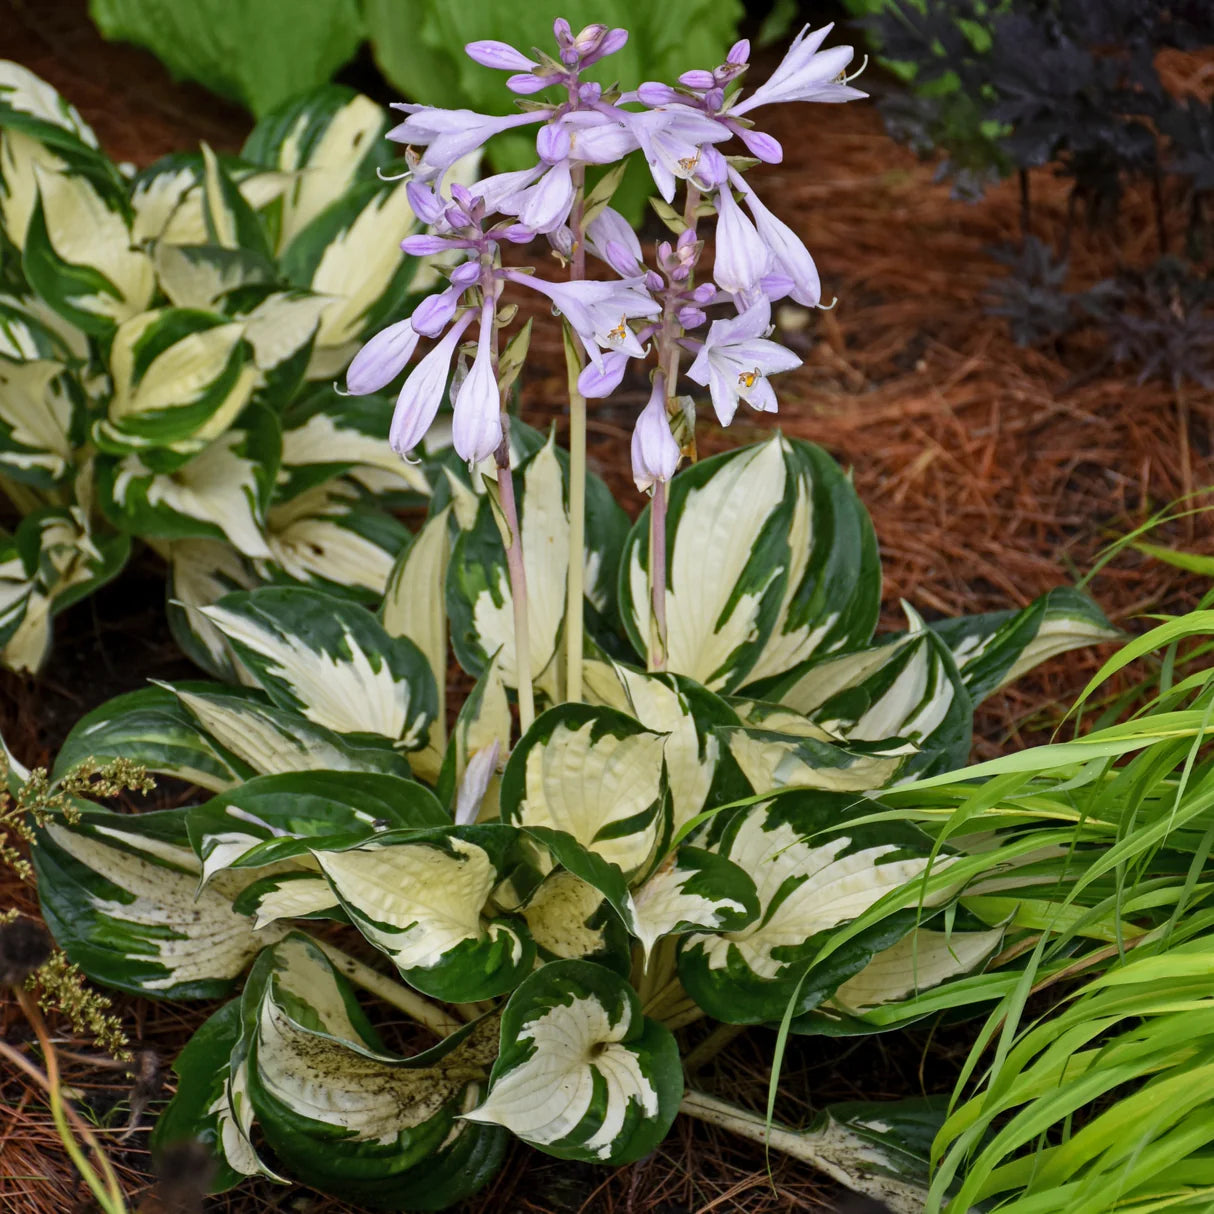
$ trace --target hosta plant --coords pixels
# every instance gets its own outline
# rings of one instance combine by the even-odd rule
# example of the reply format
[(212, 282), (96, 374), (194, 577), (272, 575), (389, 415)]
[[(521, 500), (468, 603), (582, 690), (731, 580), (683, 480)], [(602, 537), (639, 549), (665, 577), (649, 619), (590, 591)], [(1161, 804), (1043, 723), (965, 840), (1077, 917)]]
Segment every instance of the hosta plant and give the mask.
[[(908, 606), (906, 630), (875, 636), (882, 591), (875, 534), (847, 476), (818, 447), (781, 436), (675, 469), (694, 450), (695, 400), (678, 395), (680, 354), (726, 424), (740, 401), (775, 408), (769, 376), (797, 360), (768, 336), (772, 300), (819, 298), (809, 255), (744, 182), (749, 162), (714, 150), (734, 135), (771, 160), (780, 148), (743, 115), (772, 99), (846, 100), (853, 91), (835, 78), (850, 57), (804, 32), (773, 79), (738, 104), (749, 48), (738, 43), (723, 66), (623, 97), (580, 82), (579, 71), (621, 46), (625, 31), (556, 25), (559, 59), (484, 41), (468, 48), (476, 61), (514, 71), (513, 88), (561, 87), (569, 100), (502, 119), (409, 106), (395, 137), (410, 144), (408, 199), (433, 231), (406, 240), (408, 252), (450, 254), (449, 284), (360, 350), (345, 378), (356, 397), (394, 381), (424, 338), (435, 341), (401, 385), (389, 439), (432, 486), (427, 517), (394, 565), (378, 610), (321, 586), (238, 587), (190, 611), (226, 681), (167, 683), (120, 697), (83, 718), (64, 744), (55, 775), (115, 756), (207, 791), (185, 807), (128, 815), (88, 805), (41, 828), (34, 851), (44, 914), (67, 954), (98, 982), (168, 999), (226, 999), (177, 1060), (178, 1090), (155, 1131), (159, 1144), (200, 1137), (219, 1155), (218, 1188), (250, 1175), (297, 1179), (371, 1207), (438, 1208), (476, 1189), (497, 1167), (508, 1133), (558, 1157), (618, 1165), (651, 1152), (681, 1109), (754, 1133), (754, 1119), (686, 1086), (681, 1059), (687, 1029), (702, 1020), (861, 1034), (974, 1000), (964, 975), (1018, 953), (1007, 918), (987, 922), (958, 902), (976, 861), (911, 818), (893, 821), (871, 797), (883, 787), (964, 763), (975, 703), (1045, 656), (1112, 635), (1103, 615), (1083, 596), (1063, 588), (1018, 611), (929, 624)], [(925, 1192), (912, 1163), (929, 1119), (923, 1110), (847, 1105), (778, 1140), (857, 1188), (914, 1210)], [(565, 320), (573, 425), (569, 453), (502, 409), (525, 353), (527, 328), (503, 345), (507, 289), (543, 292)], [(653, 500), (634, 525), (585, 465), (586, 395), (605, 396), (656, 353), (652, 392), (632, 439), (633, 475)], [(608, 205), (615, 175), (587, 191), (585, 167), (641, 148), (652, 168), (661, 212), (682, 235), (646, 270), (637, 238)], [(504, 126), (538, 125), (539, 165), (446, 192), (450, 166)], [(356, 987), (405, 1012), (434, 1036), (432, 1047), (408, 1053), (374, 1030)], [(502, 264), (499, 241), (526, 244), (542, 233), (572, 274), (561, 283)], [(696, 285), (700, 220), (716, 217), (719, 250), (712, 276)], [(446, 702), (452, 656), (473, 683), (459, 704)], [(453, 402), (449, 448), (427, 435), (445, 399)], [(589, 248), (617, 277), (586, 277)], [(476, 342), (449, 371), (467, 331)]]
[(385, 165), (382, 112), (366, 98), (334, 86), (304, 96), (258, 123), (239, 158), (200, 153), (170, 155), (137, 173), (109, 161), (76, 111), (24, 67), (0, 62), (0, 487), (19, 519), (12, 535), (0, 533), (0, 661), (18, 670), (36, 670), (50, 649), (53, 615), (117, 575), (140, 539), (165, 559), (175, 630), (193, 657), (213, 669), (220, 659), (213, 636), (193, 626), (191, 610), (233, 588), (283, 581), (325, 586), (375, 601), (407, 534), (372, 495), (426, 493), (425, 479), (386, 450), (381, 440), (391, 405), (375, 395), (343, 400), (331, 386), (362, 339), (421, 287), (428, 272), (398, 245), (417, 225), (402, 183), (381, 181), (376, 171)]

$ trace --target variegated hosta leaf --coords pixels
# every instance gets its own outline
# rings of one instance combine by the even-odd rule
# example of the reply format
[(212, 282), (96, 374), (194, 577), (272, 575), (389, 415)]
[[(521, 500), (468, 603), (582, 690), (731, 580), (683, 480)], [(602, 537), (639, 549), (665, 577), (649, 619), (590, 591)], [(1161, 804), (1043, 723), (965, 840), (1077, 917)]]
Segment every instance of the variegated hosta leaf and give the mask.
[(537, 887), (521, 911), (540, 954), (546, 960), (576, 959), (591, 960), (627, 976), (631, 967), (631, 942), (620, 915), (596, 887), (572, 872), (560, 867), (549, 873)]
[(0, 546), (0, 634), (7, 634), (0, 660), (11, 669), (34, 672), (40, 668), (50, 650), (52, 617), (117, 575), (130, 553), (130, 540), (126, 535), (93, 536), (80, 509), (51, 507), (28, 513), (17, 529), (11, 545)]
[(447, 824), (450, 820), (429, 789), (408, 779), (381, 773), (313, 771), (258, 777), (191, 810), (186, 818), (190, 841), (202, 863), (201, 880), (204, 885), (222, 870), (262, 868), (285, 861), (316, 871), (309, 852), (316, 848), (338, 848), (359, 843), (384, 830), (430, 828)]
[(200, 863), (189, 845), (184, 809), (126, 815), (87, 809), (73, 826), (57, 820), (40, 830), (32, 852), (45, 921), (70, 959), (96, 981), (127, 991), (166, 998), (212, 998), (228, 992), (250, 959), (265, 945), (282, 935), (277, 926), (256, 932), (250, 919), (233, 911), (231, 902), (243, 882), (224, 876), (199, 890)]
[[(416, 644), (428, 661), (438, 693), (438, 708), (424, 749), (418, 752), (414, 762), (420, 776), (434, 784), (438, 777), (446, 744), (446, 697), (448, 642), (445, 596), (445, 581), (451, 546), (450, 539), (451, 508), (447, 505), (430, 517), (398, 556), (389, 574), (378, 614), (385, 629), (391, 636), (406, 636)], [(506, 733), (502, 754), (509, 750), (509, 710), (506, 706)], [(457, 773), (457, 785), (464, 772), (461, 767)]]
[(285, 871), (273, 871), (247, 885), (233, 901), (233, 910), (251, 917), (255, 928), (260, 929), (276, 921), (289, 919), (308, 920), (334, 919), (345, 922), (346, 918), (328, 881), (316, 871), (304, 869), (289, 869)]
[(249, 160), (291, 174), (291, 183), (276, 205), (277, 250), (282, 251), (314, 219), (356, 183), (370, 179), (390, 157), (380, 138), (386, 125), (383, 108), (369, 98), (342, 86), (330, 85), (310, 91), (260, 119), (246, 141), (242, 154)]
[(542, 714), (514, 749), (503, 776), (501, 795), (502, 819), (527, 828), (546, 828), (565, 832), (587, 849), (618, 867), (629, 879), (643, 871), (670, 833), (669, 804), (663, 780), (664, 736), (644, 728), (639, 722), (615, 710), (565, 703)]
[[(531, 679), (535, 683), (545, 676), (557, 650), (564, 617), (568, 566), (568, 518), (565, 480), (552, 438), (514, 472), (527, 588)], [(456, 655), (464, 669), (479, 676), (492, 655), (498, 653), (502, 676), (509, 687), (517, 687), (520, 679), (514, 648), (513, 603), (502, 534), (489, 501), (482, 501), (474, 526), (457, 538), (447, 581), (447, 603)], [(594, 530), (587, 528), (588, 560), (592, 561), (596, 545)]]
[(972, 704), (947, 644), (908, 607), (911, 628), (907, 633), (881, 641), (865, 649), (808, 661), (781, 677), (761, 684), (761, 695), (805, 715), (833, 735), (849, 742), (878, 742), (896, 738), (912, 742), (919, 752), (907, 760), (902, 774), (929, 774), (962, 766), (968, 757), (972, 727)]
[[(832, 996), (806, 1019), (842, 1016), (860, 1021), (864, 1027), (878, 1028), (926, 1014), (927, 1010), (916, 1011), (916, 996), (978, 969), (990, 958), (1003, 939), (1005, 929), (998, 927), (985, 931), (915, 929), (895, 944), (875, 954), (865, 967), (837, 988)], [(797, 1025), (801, 1031), (813, 1031), (807, 1026)]]
[(235, 182), (208, 144), (202, 143), (201, 151), (203, 169), (202, 190), (203, 219), (206, 225), (209, 243), (227, 249), (248, 249), (269, 259), (270, 252), (265, 231), (253, 208), (240, 192)]
[(179, 539), (168, 544), (167, 616), (170, 628), (179, 647), (200, 667), (224, 681), (237, 682), (243, 677), (239, 663), (222, 633), (198, 609), (212, 604), (233, 591), (253, 588), (258, 582), (249, 562), (228, 543), (212, 539)]
[(416, 229), (417, 221), (408, 202), (404, 183), (385, 183), (375, 179), (359, 183), (327, 207), (298, 232), (280, 254), (280, 269), (293, 285), (333, 299), (320, 320), (312, 359), (306, 374), (308, 379), (329, 379), (342, 372), (361, 339), (383, 323), (402, 303), (418, 263), (399, 250), (400, 242)]
[(255, 1151), (237, 1127), (227, 1099), (231, 1053), (241, 1033), (239, 1001), (234, 1000), (217, 1010), (197, 1029), (171, 1067), (178, 1078), (177, 1091), (158, 1118), (152, 1132), (151, 1143), (154, 1152), (194, 1139), (208, 1147), (217, 1165), (208, 1190), (215, 1194), (235, 1186), (242, 1178), (264, 1171)]
[(95, 426), (95, 438), (104, 448), (115, 453), (165, 447), (181, 456), (193, 455), (228, 430), (250, 399), (259, 377), (244, 324), (215, 313), (179, 308), (161, 308), (134, 316), (115, 331), (108, 360), (114, 387), (106, 418)]
[(312, 722), (298, 713), (271, 704), (260, 692), (215, 684), (181, 684), (167, 686), (205, 734), (227, 753), (259, 775), (324, 770), (380, 772), (407, 777), (410, 773), (409, 761), (385, 739), (368, 736), (349, 738)]
[(35, 295), (0, 295), (0, 356), (18, 362), (46, 359), (73, 364), (85, 361), (89, 353), (87, 337), (52, 311)]
[(845, 744), (831, 739), (745, 727), (717, 729), (717, 735), (755, 792), (762, 794), (784, 788), (813, 788), (840, 791), (868, 792), (890, 784), (908, 759), (918, 751), (913, 744), (896, 739), (879, 742), (854, 741)]
[(631, 896), (631, 927), (647, 958), (654, 944), (663, 936), (699, 930), (738, 932), (758, 918), (759, 906), (755, 883), (741, 867), (721, 855), (698, 847), (684, 846), (667, 859)]
[[(217, 247), (208, 228), (205, 201), (205, 165), (199, 152), (178, 152), (164, 156), (136, 174), (131, 191), (131, 205), (133, 212), (132, 235), (137, 243), (155, 241), (160, 245)], [(258, 212), (272, 204), (290, 184), (291, 176), (221, 155), (219, 162), (251, 208)]]
[[(236, 786), (253, 774), (253, 769), (225, 751), (199, 727), (196, 721), (183, 707), (172, 690), (162, 687), (149, 687), (116, 697), (81, 718), (68, 734), (56, 758), (53, 774), (57, 780), (91, 757), (103, 762), (123, 757), (146, 768), (150, 773), (169, 775), (215, 792)], [(207, 684), (183, 684), (181, 688), (196, 687), (203, 690)]]
[(671, 675), (649, 675), (604, 658), (585, 661), (583, 675), (587, 700), (626, 712), (652, 731), (665, 734), (664, 754), (671, 804), (673, 830), (677, 830), (704, 809), (716, 773), (720, 755), (720, 742), (714, 727), (736, 725), (738, 718), (725, 702), (690, 680)]
[[(851, 921), (899, 887), (906, 886), (905, 897), (891, 912), (920, 903), (923, 883), (914, 881), (928, 868), (931, 842), (915, 828), (903, 823), (853, 825), (853, 820), (878, 808), (862, 798), (823, 792), (793, 792), (738, 812), (727, 821), (711, 849), (733, 861), (755, 881), (760, 909), (759, 918), (740, 931), (686, 936), (680, 950), (679, 975), (687, 991), (708, 1014), (735, 1024), (780, 1020), (803, 972), (829, 938), (831, 930)], [(910, 927), (895, 913), (893, 919), (880, 921), (828, 961), (836, 986), (861, 967), (875, 950), (895, 942)], [(818, 999), (831, 992), (810, 984)], [(948, 861), (937, 859), (936, 871)]]
[(267, 286), (274, 281), (274, 266), (250, 250), (221, 248), (215, 245), (178, 245), (159, 241), (153, 248), (152, 255), (158, 284), (173, 307), (214, 313), (223, 311), (229, 294), (249, 286)]
[(411, 537), (407, 529), (393, 517), (364, 500), (357, 488), (347, 482), (332, 480), (270, 507), (266, 520), (264, 537), (272, 557), (257, 563), (258, 572), (266, 579), (285, 577), (304, 584), (314, 584), (333, 593), (347, 594), (378, 602), (382, 596), (398, 554)]
[(265, 558), (270, 555), (261, 526), (272, 490), (281, 445), (277, 419), (269, 409), (254, 405), (245, 411), (239, 428), (229, 430), (172, 470), (155, 470), (159, 453), (151, 450), (97, 459), (97, 496), (104, 512), (119, 526), (138, 534), (169, 539), (225, 539), (244, 556)]
[[(731, 690), (741, 684), (758, 659), (782, 609), (790, 566), (789, 537), (793, 508), (792, 484), (780, 435), (766, 442), (700, 461), (671, 483), (667, 530), (668, 566), (667, 589), (668, 669), (691, 677), (712, 690)], [(621, 613), (633, 643), (642, 654), (650, 650), (651, 614), (647, 579), (649, 515), (644, 513), (629, 534), (622, 560), (620, 588)]]
[[(109, 183), (102, 189), (96, 177), (34, 163), (32, 169), (35, 195), (22, 248), (22, 267), (28, 283), (57, 312), (86, 333), (104, 336), (148, 307), (156, 288), (152, 263), (146, 252), (134, 246), (123, 199)], [(6, 137), (6, 144), (19, 137)]]
[(490, 755), (496, 745), (496, 761), (482, 797), (477, 816), (480, 821), (497, 820), (500, 815), (500, 770), (510, 752), (512, 726), (513, 722), (505, 686), (494, 658), (461, 706), (441, 769), (439, 792), (449, 803), (455, 803), (464, 784), (470, 762), (478, 755)]
[(495, 1128), (462, 1123), (458, 1117), (476, 1102), (497, 1048), (496, 1019), (478, 1021), (426, 1052), (407, 1058), (385, 1052), (354, 999), (352, 990), (316, 945), (298, 933), (264, 954), (252, 971), (241, 1003), (242, 1037), (232, 1053), (233, 1070), (244, 1083), (229, 1083), (229, 1100), (245, 1093), (258, 1131), (291, 1175), (350, 1201), (381, 1208), (439, 1209), (469, 1195), (489, 1178), (500, 1163), (507, 1135)]
[(95, 134), (76, 109), (50, 85), (24, 66), (10, 60), (0, 60), (0, 126), (35, 132), (54, 146), (57, 141), (64, 140), (97, 149), (98, 141)]
[(622, 977), (599, 965), (572, 960), (548, 963), (531, 975), (512, 995), (502, 1016), (500, 1053), (494, 1065), (487, 1097), (466, 1116), (474, 1121), (505, 1126), (523, 1140), (554, 1156), (618, 1165), (641, 1159), (662, 1141), (674, 1119), (684, 1087), (677, 1043), (666, 1028), (644, 1017), (636, 993)]
[(972, 700), (976, 704), (1045, 660), (1078, 647), (1115, 639), (1119, 634), (1092, 600), (1082, 593), (1069, 587), (1061, 587), (1044, 594), (1020, 612), (1007, 611), (941, 621), (930, 626), (948, 645)]
[[(380, 497), (395, 500), (429, 496), (431, 486), (422, 465), (404, 461), (384, 442), (391, 421), (393, 402), (387, 397), (340, 395), (332, 385), (315, 385), (304, 396), (293, 401), (284, 418), (282, 473), (278, 496), (283, 500), (337, 475), (347, 474)], [(374, 474), (373, 484), (366, 479)]]
[(355, 603), (306, 588), (269, 587), (230, 595), (202, 611), (222, 632), (277, 706), (301, 714), (309, 721), (340, 733), (371, 733), (388, 739), (407, 750), (423, 745), (438, 702), (434, 679), (424, 655), (406, 638), (390, 637), (371, 613)]
[(0, 474), (47, 489), (68, 474), (74, 460), (73, 437), (79, 437), (83, 401), (61, 362), (42, 358), (19, 362), (0, 357)]
[(245, 335), (253, 350), (253, 360), (258, 372), (258, 383), (254, 398), (280, 409), (298, 388), (310, 359), (320, 319), (333, 300), (304, 291), (276, 291), (267, 293), (251, 308), (241, 308), (237, 314), (245, 326)]
[(497, 824), (385, 835), (344, 850), (315, 848), (312, 852), (351, 920), (376, 947), (389, 956), (409, 983), (430, 996), (452, 1002), (470, 1002), (494, 997), (514, 988), (534, 965), (535, 948), (522, 920), (486, 917), (490, 895), (513, 857), (515, 832)]
[(776, 622), (747, 678), (750, 682), (779, 674), (815, 654), (853, 648), (869, 643), (878, 619), (881, 599), (881, 570), (875, 534), (869, 517), (848, 475), (821, 448), (802, 441), (785, 439), (784, 450), (791, 481), (793, 499), (788, 538), (790, 567)]

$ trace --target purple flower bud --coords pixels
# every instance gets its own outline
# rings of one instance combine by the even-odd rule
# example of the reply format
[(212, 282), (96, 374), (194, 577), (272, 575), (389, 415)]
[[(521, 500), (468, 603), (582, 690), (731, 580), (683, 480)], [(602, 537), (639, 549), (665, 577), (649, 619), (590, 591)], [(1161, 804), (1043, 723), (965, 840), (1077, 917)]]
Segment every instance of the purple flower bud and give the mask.
[(634, 230), (621, 214), (610, 207), (605, 207), (588, 225), (586, 234), (588, 246), (594, 253), (613, 267), (625, 278), (641, 273), (642, 250)]
[(553, 26), (553, 31), (554, 37), (559, 46), (567, 46), (572, 44), (573, 39), (573, 35), (571, 27), (569, 23), (564, 17), (555, 19)]
[(673, 248), (669, 241), (663, 240), (657, 245), (656, 252), (660, 264), (665, 265), (670, 262), (673, 256)]
[(419, 338), (410, 321), (406, 319), (390, 326), (379, 332), (366, 343), (352, 361), (346, 373), (346, 389), (352, 395), (362, 395), (376, 392), (394, 379), (406, 365), (416, 348)]
[(489, 68), (508, 71), (520, 71), (536, 67), (537, 64), (506, 43), (494, 40), (483, 40), (469, 43), (465, 47), (466, 54), (477, 63)]
[(639, 416), (632, 436), (631, 449), (633, 476), (638, 489), (643, 492), (651, 488), (657, 482), (667, 482), (674, 476), (680, 457), (680, 449), (671, 432), (665, 405), (665, 377), (660, 373), (655, 376), (652, 395)]
[(475, 204), (475, 199), (468, 187), (459, 182), (453, 182), (450, 187), (451, 197), (460, 208), (471, 215)]
[(710, 112), (716, 113), (720, 111), (724, 103), (724, 92), (722, 88), (718, 87), (714, 87), (705, 94), (705, 104)]
[(539, 158), (552, 166), (569, 157), (571, 149), (571, 138), (568, 130), (561, 125), (545, 125), (537, 132), (536, 147)]
[(654, 292), (660, 291), (664, 285), (661, 275), (654, 271), (648, 271), (645, 276), (645, 282), (648, 288)]
[(531, 229), (522, 224), (514, 224), (503, 230), (501, 234), (509, 243), (518, 244), (526, 244), (535, 239), (536, 233)]
[(578, 96), (580, 101), (588, 105), (593, 105), (599, 101), (602, 95), (602, 86), (595, 82), (583, 82), (578, 89)]
[(609, 240), (604, 249), (604, 260), (622, 277), (628, 277), (638, 274), (642, 269), (629, 249), (615, 240)]
[(677, 313), (679, 322), (685, 330), (695, 329), (706, 322), (706, 314), (702, 309), (689, 305), (680, 308)]
[(698, 238), (695, 232), (689, 228), (680, 233), (676, 242), (676, 248), (681, 252), (685, 250), (690, 246), (695, 244)]
[(715, 82), (711, 71), (698, 69), (685, 72), (678, 77), (679, 83), (690, 89), (704, 91), (714, 87)]
[(588, 399), (602, 399), (611, 395), (619, 386), (626, 371), (629, 360), (628, 355), (621, 352), (611, 351), (603, 355), (601, 368), (590, 362), (580, 374), (578, 380), (578, 389), (582, 396)]
[(458, 286), (454, 286), (446, 290), (426, 297), (416, 308), (411, 318), (414, 329), (425, 337), (437, 337), (448, 324), (454, 315), (464, 288)]
[(775, 138), (763, 132), (743, 127), (739, 124), (730, 124), (735, 133), (755, 157), (766, 163), (781, 163), (783, 158), (782, 146)]
[(627, 30), (619, 27), (609, 30), (601, 41), (597, 50), (588, 62), (596, 62), (619, 51), (628, 42), (629, 34)]
[(578, 52), (571, 46), (563, 49), (559, 53), (559, 58), (566, 67), (573, 68), (577, 66), (579, 59)]
[(586, 26), (577, 34), (573, 41), (573, 46), (578, 52), (580, 56), (585, 56), (594, 52), (601, 43), (608, 30), (607, 25), (600, 23), (595, 23)]
[(572, 232), (568, 225), (563, 224), (546, 234), (550, 247), (561, 256), (567, 259), (572, 256), (573, 246)]
[(442, 340), (417, 365), (406, 380), (398, 396), (391, 425), (389, 441), (392, 449), (404, 457), (417, 445), (431, 425), (441, 404), (446, 386), (452, 355), (472, 317), (470, 313), (454, 324)]
[(697, 304), (706, 305), (712, 302), (717, 293), (717, 289), (713, 283), (701, 283), (692, 293), (692, 298)]
[(741, 39), (732, 46), (726, 58), (726, 63), (734, 65), (748, 64), (750, 52), (750, 43), (748, 39)]
[(431, 225), (437, 223), (442, 216), (445, 208), (445, 202), (428, 187), (417, 181), (409, 181), (406, 185), (406, 196), (415, 215), (424, 223)]
[(412, 256), (426, 256), (445, 252), (453, 248), (468, 247), (468, 242), (435, 235), (421, 233), (412, 235), (401, 242), (401, 250)]
[(481, 276), (481, 264), (477, 261), (473, 260), (461, 263), (450, 271), (449, 278), (452, 285), (466, 288), (478, 282)]
[(530, 95), (538, 92), (550, 86), (554, 82), (547, 77), (530, 73), (521, 73), (509, 77), (506, 82), (507, 88), (518, 95)]
[(680, 100), (680, 96), (675, 89), (663, 83), (655, 82), (644, 82), (637, 88), (636, 93), (637, 99), (644, 104), (653, 108), (672, 103)]
[(502, 443), (502, 434), (499, 389), (492, 365), (490, 342), (494, 320), (494, 306), (488, 301), (483, 309), (476, 356), (471, 369), (460, 386), (453, 407), (452, 441), (457, 453), (471, 464), (477, 464), (491, 456)]
[(701, 152), (700, 160), (695, 174), (696, 180), (709, 190), (721, 185), (728, 179), (728, 164), (725, 158), (715, 147), (705, 146)]

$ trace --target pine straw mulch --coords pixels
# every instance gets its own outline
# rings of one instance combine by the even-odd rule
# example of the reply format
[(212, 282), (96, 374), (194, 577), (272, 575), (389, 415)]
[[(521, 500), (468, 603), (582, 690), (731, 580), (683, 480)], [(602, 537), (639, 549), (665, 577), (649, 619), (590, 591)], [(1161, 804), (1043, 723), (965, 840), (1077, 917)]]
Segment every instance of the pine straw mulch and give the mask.
[[(765, 196), (805, 237), (839, 306), (827, 314), (781, 309), (782, 338), (802, 352), (806, 364), (782, 382), (780, 424), (787, 433), (815, 441), (852, 469), (882, 545), (887, 626), (898, 627), (900, 598), (933, 617), (1017, 606), (1091, 568), (1102, 548), (1181, 494), (1209, 485), (1214, 393), (1134, 381), (1081, 347), (1058, 357), (1013, 346), (1001, 320), (984, 315), (981, 301), (995, 267), (984, 250), (1019, 234), (1019, 197), (1013, 182), (993, 190), (978, 205), (952, 201), (931, 170), (886, 138), (872, 106), (854, 105), (773, 112), (773, 132), (785, 142), (785, 163), (762, 171)], [(643, 1163), (611, 1172), (559, 1162), (516, 1147), (498, 1177), (466, 1210), (527, 1214), (823, 1211), (866, 1208), (806, 1168), (773, 1156), (769, 1178), (761, 1149), (682, 1118), (663, 1147)], [(11, 0), (5, 52), (46, 77), (79, 107), (115, 158), (143, 163), (204, 138), (223, 151), (238, 148), (247, 120), (196, 88), (173, 85), (150, 55), (101, 43), (84, 18), (83, 0), (53, 4)], [(73, 719), (118, 691), (189, 672), (162, 632), (158, 578), (135, 575), (66, 615), (52, 666), (37, 683), (6, 677), (0, 685), (0, 727), (22, 761), (45, 765)], [(786, 1060), (779, 1116), (795, 1124), (831, 1100), (888, 1098), (950, 1089), (969, 1040), (954, 1029), (942, 1040), (919, 1028), (851, 1043), (794, 1040)], [(40, 1093), (7, 1070), (0, 1072), (0, 1207), (10, 1214), (63, 1214), (88, 1207), (59, 1144)], [(1054, 660), (984, 706), (976, 722), (976, 756), (1043, 740), (1100, 659), (1082, 652)], [(1116, 624), (1135, 630), (1146, 613), (1185, 611), (1207, 588), (1207, 582), (1127, 551), (1095, 577), (1090, 589)], [(132, 1078), (70, 1057), (64, 1078), (94, 1112), (137, 1206), (149, 1187), (145, 1114), (128, 1137)], [(1131, 192), (1115, 229), (1077, 233), (1070, 248), (1074, 286), (1154, 259), (1154, 222), (1146, 192)], [(132, 1040), (168, 1064), (209, 1008), (121, 997), (115, 1000)], [(762, 1109), (774, 1036), (752, 1030), (700, 1077), (706, 1089)], [(643, 387), (635, 395), (595, 409), (591, 422), (592, 459), (622, 501), (632, 501), (626, 442)], [(564, 430), (559, 340), (546, 325), (537, 331), (522, 406), (527, 421)], [(208, 1206), (232, 1214), (285, 1210), (337, 1214), (342, 1202), (254, 1183)], [(1050, 240), (1065, 222), (1065, 185), (1041, 171), (1033, 179), (1033, 231)], [(706, 426), (702, 448), (707, 454), (768, 433), (768, 419), (741, 417), (728, 435)], [(1209, 58), (1169, 57), (1174, 85), (1205, 91), (1214, 77)], [(1200, 552), (1214, 552), (1201, 522), (1174, 524), (1151, 538)], [(24, 1044), (31, 1036), (11, 1000), (0, 1004), (0, 1029), (9, 1043)], [(0, 876), (0, 904), (37, 912), (32, 891)], [(1167, 226), (1179, 232), (1185, 203), (1168, 198)], [(62, 1033), (64, 1045), (87, 1059), (90, 1045)]]

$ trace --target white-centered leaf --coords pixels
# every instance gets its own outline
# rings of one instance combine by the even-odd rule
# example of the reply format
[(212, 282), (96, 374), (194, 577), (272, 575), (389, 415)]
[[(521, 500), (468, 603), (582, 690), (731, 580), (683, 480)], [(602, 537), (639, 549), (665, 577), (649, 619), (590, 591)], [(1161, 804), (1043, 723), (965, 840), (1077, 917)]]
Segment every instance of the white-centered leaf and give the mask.
[[(703, 461), (672, 483), (667, 532), (668, 566), (666, 601), (669, 670), (690, 676), (712, 690), (731, 689), (740, 683), (759, 655), (780, 606), (788, 574), (788, 534), (792, 505), (782, 439), (778, 436), (762, 444)], [(625, 549), (622, 608), (633, 641), (643, 653), (650, 647), (651, 615), (648, 585), (648, 515), (632, 529)]]
[(661, 1140), (674, 1117), (683, 1088), (676, 1044), (667, 1029), (641, 1016), (639, 999), (625, 980), (601, 966), (574, 960), (548, 963), (526, 980), (513, 995), (502, 1018), (502, 1046), (484, 1102), (466, 1115), (470, 1120), (505, 1125), (517, 1136), (548, 1153), (562, 1157), (617, 1164), (641, 1157)]
[(231, 595), (202, 611), (223, 633), (278, 706), (301, 713), (307, 720), (340, 733), (373, 733), (413, 750), (423, 744), (436, 710), (436, 688), (425, 657), (410, 640), (390, 637), (371, 613), (358, 605), (310, 589), (270, 587)]
[(21, 480), (36, 480), (48, 484), (62, 478), (73, 462), (74, 455), (71, 437), (73, 402), (62, 374), (65, 366), (47, 358), (16, 363), (0, 357), (0, 469)]
[(502, 818), (526, 827), (551, 828), (565, 833), (630, 876), (642, 870), (670, 828), (668, 804), (662, 780), (665, 736), (645, 729), (637, 721), (609, 709), (567, 704), (545, 712), (517, 745), (506, 768), (502, 788)]
[(550, 956), (561, 959), (578, 959), (605, 951), (608, 945), (603, 912), (605, 901), (601, 892), (574, 874), (563, 869), (556, 869), (545, 877), (521, 911), (537, 947)]

